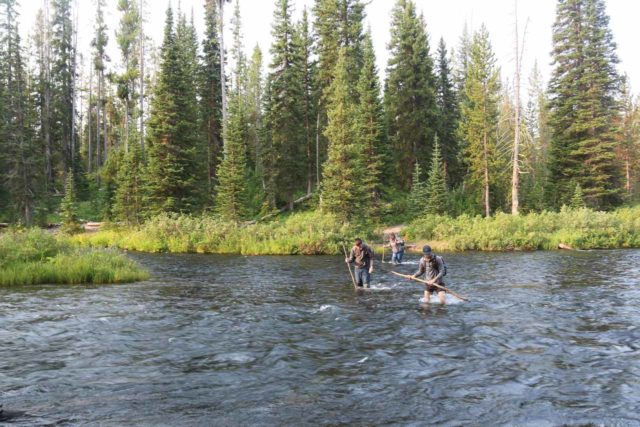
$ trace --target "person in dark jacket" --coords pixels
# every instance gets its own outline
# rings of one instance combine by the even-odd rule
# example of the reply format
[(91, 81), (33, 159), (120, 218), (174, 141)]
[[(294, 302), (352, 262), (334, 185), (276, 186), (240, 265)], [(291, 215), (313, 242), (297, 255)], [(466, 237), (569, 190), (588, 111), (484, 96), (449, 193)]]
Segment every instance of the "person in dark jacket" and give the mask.
[(426, 245), (423, 248), (423, 257), (420, 259), (418, 271), (414, 273), (413, 278), (417, 278), (419, 276), (424, 274), (424, 279), (429, 283), (425, 285), (424, 299), (425, 303), (429, 302), (431, 294), (436, 293), (441, 304), (445, 304), (445, 292), (432, 284), (437, 284), (441, 286), (445, 286), (443, 279), (445, 272), (444, 262), (441, 257), (435, 255), (432, 251), (430, 246)]
[(373, 265), (374, 253), (371, 247), (367, 245), (359, 238), (357, 238), (351, 251), (349, 256), (344, 260), (348, 263), (354, 263), (355, 267), (355, 272), (356, 282), (359, 287), (366, 285), (366, 288), (370, 288), (371, 273), (373, 272)]

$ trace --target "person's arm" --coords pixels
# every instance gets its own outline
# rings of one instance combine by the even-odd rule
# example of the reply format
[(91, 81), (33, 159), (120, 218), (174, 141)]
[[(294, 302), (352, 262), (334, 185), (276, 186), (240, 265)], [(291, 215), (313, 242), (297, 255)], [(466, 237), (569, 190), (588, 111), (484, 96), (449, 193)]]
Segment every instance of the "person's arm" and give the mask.
[(423, 263), (423, 259), (421, 259), (419, 263), (419, 267), (418, 271), (413, 274), (412, 277), (415, 278), (425, 273), (425, 271), (426, 267), (424, 261)]
[(345, 262), (349, 263), (353, 263), (355, 260), (355, 252), (353, 248), (352, 247), (350, 254), (346, 259), (345, 257)]

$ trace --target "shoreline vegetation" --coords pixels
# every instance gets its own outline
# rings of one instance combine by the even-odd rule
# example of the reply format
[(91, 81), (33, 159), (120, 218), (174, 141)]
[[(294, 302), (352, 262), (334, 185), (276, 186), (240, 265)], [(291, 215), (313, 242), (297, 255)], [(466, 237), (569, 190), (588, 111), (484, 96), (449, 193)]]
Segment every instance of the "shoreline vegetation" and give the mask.
[[(160, 215), (135, 228), (111, 226), (99, 231), (73, 235), (67, 239), (73, 245), (95, 248), (116, 248), (141, 252), (233, 254), (252, 255), (313, 255), (341, 253), (341, 244), (359, 236), (381, 251), (382, 227), (371, 226), (358, 228), (342, 223), (334, 216), (316, 211), (289, 214), (271, 222), (245, 225), (237, 225), (210, 216)], [(463, 215), (456, 218), (432, 215), (414, 220), (402, 228), (401, 235), (411, 243), (428, 243), (438, 251), (525, 251), (557, 249), (561, 244), (574, 249), (640, 248), (640, 206), (629, 208), (621, 208), (611, 212), (594, 211), (587, 208), (576, 209), (564, 208), (559, 212), (542, 212), (515, 216), (502, 213), (489, 217)]]
[(113, 249), (80, 248), (70, 245), (67, 236), (54, 236), (51, 232), (35, 229), (30, 229), (25, 231), (11, 231), (0, 233), (0, 286), (10, 286), (48, 284), (106, 284), (125, 283), (146, 280), (150, 274), (124, 255)]

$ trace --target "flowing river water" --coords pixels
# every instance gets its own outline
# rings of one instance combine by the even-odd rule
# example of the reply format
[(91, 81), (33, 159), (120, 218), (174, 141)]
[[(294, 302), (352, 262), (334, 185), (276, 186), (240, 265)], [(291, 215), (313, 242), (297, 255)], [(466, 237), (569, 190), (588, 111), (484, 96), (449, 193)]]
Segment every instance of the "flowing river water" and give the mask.
[[(15, 425), (187, 426), (302, 425), (496, 425), (553, 426), (567, 424), (640, 425), (640, 250), (616, 251), (444, 254), (448, 265), (447, 285), (472, 301), (441, 306), (421, 304), (422, 287), (389, 274), (390, 265), (377, 263), (373, 290), (355, 294), (343, 260), (335, 257), (264, 257), (130, 254), (152, 272), (152, 279), (142, 283), (106, 286), (51, 286), (0, 288), (0, 405), (28, 412)], [(412, 274), (418, 256), (408, 256), (409, 263), (395, 270)]]

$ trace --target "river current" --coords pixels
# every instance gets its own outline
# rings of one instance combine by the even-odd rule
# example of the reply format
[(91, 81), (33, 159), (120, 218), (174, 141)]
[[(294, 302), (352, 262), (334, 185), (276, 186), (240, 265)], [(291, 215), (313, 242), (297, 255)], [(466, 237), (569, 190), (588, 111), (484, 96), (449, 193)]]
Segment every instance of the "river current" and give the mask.
[[(27, 412), (13, 425), (190, 426), (350, 425), (541, 426), (577, 425), (640, 426), (640, 250), (613, 251), (443, 254), (448, 266), (447, 285), (471, 301), (459, 304), (448, 295), (449, 305), (421, 304), (422, 286), (389, 274), (390, 265), (377, 263), (371, 291), (355, 293), (341, 257), (265, 257), (129, 254), (152, 272), (152, 280), (135, 284), (100, 286), (49, 286), (0, 288), (0, 405)], [(417, 267), (417, 256), (408, 256), (408, 263), (394, 270), (411, 274)]]

